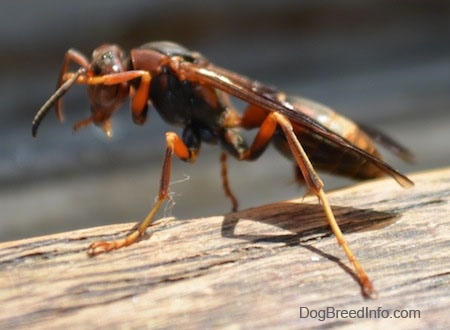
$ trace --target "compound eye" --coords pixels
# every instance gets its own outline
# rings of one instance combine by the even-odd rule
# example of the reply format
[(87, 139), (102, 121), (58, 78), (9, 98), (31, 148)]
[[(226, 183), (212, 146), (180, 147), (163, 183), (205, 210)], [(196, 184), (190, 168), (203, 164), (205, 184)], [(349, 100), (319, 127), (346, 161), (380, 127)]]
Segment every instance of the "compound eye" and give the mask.
[(91, 68), (92, 72), (93, 72), (94, 76), (98, 76), (102, 75), (102, 68), (96, 63), (94, 63)]

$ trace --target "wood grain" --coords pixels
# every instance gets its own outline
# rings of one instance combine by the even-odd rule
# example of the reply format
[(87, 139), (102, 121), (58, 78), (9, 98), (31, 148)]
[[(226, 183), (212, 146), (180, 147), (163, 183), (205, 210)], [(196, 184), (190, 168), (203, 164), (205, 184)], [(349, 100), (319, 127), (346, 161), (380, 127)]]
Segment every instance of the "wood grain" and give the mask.
[[(351, 247), (373, 281), (379, 295), (378, 300), (365, 300), (344, 255), (327, 227), (322, 210), (313, 198), (276, 203), (221, 216), (188, 220), (159, 219), (140, 242), (127, 248), (95, 257), (88, 257), (85, 250), (91, 241), (123, 235), (132, 227), (131, 223), (92, 228), (0, 244), (0, 328), (116, 328), (249, 328), (282, 326), (287, 329), (321, 326), (355, 325), (366, 328), (378, 328), (395, 325), (397, 329), (428, 328), (444, 328), (450, 320), (450, 260), (449, 255), (450, 239), (450, 168), (410, 175), (417, 185), (412, 189), (401, 189), (390, 179), (369, 182), (329, 193), (329, 198), (337, 218)], [(359, 312), (360, 318), (330, 317), (321, 322), (318, 317), (300, 317), (300, 309), (314, 311), (338, 309)], [(415, 311), (416, 315), (403, 318), (383, 318), (379, 313), (390, 313), (391, 317), (395, 310)], [(360, 313), (371, 310), (372, 317)]]

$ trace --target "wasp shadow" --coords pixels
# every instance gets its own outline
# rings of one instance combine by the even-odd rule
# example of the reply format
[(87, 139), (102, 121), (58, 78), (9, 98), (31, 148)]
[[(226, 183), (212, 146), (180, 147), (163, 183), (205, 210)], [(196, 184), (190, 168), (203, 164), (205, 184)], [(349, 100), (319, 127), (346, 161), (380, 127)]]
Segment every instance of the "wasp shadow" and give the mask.
[[(294, 240), (298, 241), (303, 241), (320, 236), (330, 236), (332, 233), (324, 212), (322, 206), (318, 204), (308, 204), (293, 202), (281, 202), (279, 203), (269, 204), (262, 206), (228, 214), (224, 218), (221, 230), (223, 237), (238, 238), (245, 239), (254, 242), (266, 241), (267, 242), (284, 242), (289, 245)], [(382, 212), (369, 209), (361, 209), (350, 207), (333, 206), (332, 208), (337, 222), (344, 233), (374, 230), (385, 227), (398, 220), (401, 215), (393, 212)], [(247, 220), (254, 221), (277, 227), (292, 233), (287, 235), (268, 235), (266, 230), (264, 234), (235, 234), (236, 225), (243, 220)]]
[[(337, 257), (324, 252), (307, 242), (322, 237), (331, 236), (332, 232), (324, 213), (321, 205), (307, 204), (291, 202), (282, 202), (249, 209), (229, 214), (224, 217), (221, 230), (223, 237), (238, 238), (247, 240), (253, 243), (262, 242), (284, 243), (289, 246), (300, 246), (335, 263), (355, 280), (360, 286), (363, 297), (367, 298), (363, 288), (357, 276), (351, 268)], [(334, 206), (333, 213), (343, 233), (374, 230), (388, 226), (400, 218), (401, 214), (390, 212), (381, 212), (368, 209)], [(243, 220), (254, 221), (277, 227), (293, 234), (268, 234), (267, 228), (260, 232), (239, 234), (235, 233), (238, 223)]]

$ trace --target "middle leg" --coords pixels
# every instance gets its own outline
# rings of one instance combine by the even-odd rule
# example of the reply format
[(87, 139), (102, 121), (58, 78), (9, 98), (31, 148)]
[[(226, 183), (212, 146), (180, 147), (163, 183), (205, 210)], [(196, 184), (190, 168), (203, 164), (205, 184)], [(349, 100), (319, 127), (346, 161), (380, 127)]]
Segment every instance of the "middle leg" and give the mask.
[(157, 198), (152, 208), (144, 220), (137, 224), (136, 226), (125, 238), (111, 241), (100, 241), (94, 242), (89, 246), (88, 253), (91, 256), (117, 249), (130, 245), (137, 241), (151, 224), (157, 212), (164, 201), (164, 200), (168, 198), (171, 169), (172, 159), (173, 153), (179, 158), (187, 161), (194, 160), (198, 152), (198, 150), (189, 149), (177, 134), (173, 132), (168, 132), (166, 135), (166, 150), (163, 162), (160, 181), (160, 185)]

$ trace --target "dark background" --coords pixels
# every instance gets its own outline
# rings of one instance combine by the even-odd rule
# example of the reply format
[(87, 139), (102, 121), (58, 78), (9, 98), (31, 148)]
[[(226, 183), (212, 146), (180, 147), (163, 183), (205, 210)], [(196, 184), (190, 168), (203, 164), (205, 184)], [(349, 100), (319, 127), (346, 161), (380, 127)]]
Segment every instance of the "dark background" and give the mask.
[[(89, 114), (85, 88), (77, 86), (65, 97), (66, 122), (60, 126), (52, 112), (44, 121), (37, 139), (31, 138), (30, 129), (33, 115), (54, 90), (58, 73), (66, 50), (73, 47), (89, 55), (94, 48), (105, 42), (118, 43), (128, 50), (148, 41), (172, 40), (202, 53), (216, 64), (276, 86), (289, 93), (305, 96), (329, 105), (348, 117), (380, 128), (413, 150), (418, 161), (410, 166), (387, 154), (385, 159), (405, 173), (449, 165), (450, 117), (450, 2), (446, 1), (237, 1), (86, 1), (60, 2), (42, 1), (1, 1), (0, 6), (1, 105), (0, 129), (0, 241), (109, 223), (137, 221), (147, 214), (157, 193), (160, 166), (164, 149), (164, 132), (170, 129), (153, 110), (145, 127), (136, 127), (131, 121), (127, 104), (114, 118), (114, 139), (108, 140), (98, 128), (90, 127), (72, 135), (71, 125)], [(174, 161), (172, 193), (174, 201), (158, 216), (173, 215), (180, 219), (226, 213), (230, 208), (229, 202), (224, 199), (220, 181), (219, 149), (205, 146), (196, 165)], [(241, 208), (297, 197), (304, 192), (293, 183), (292, 165), (271, 149), (256, 163), (230, 162), (230, 181), (241, 202)], [(330, 176), (323, 176), (327, 189), (350, 183)], [(400, 189), (393, 180), (387, 189)]]

